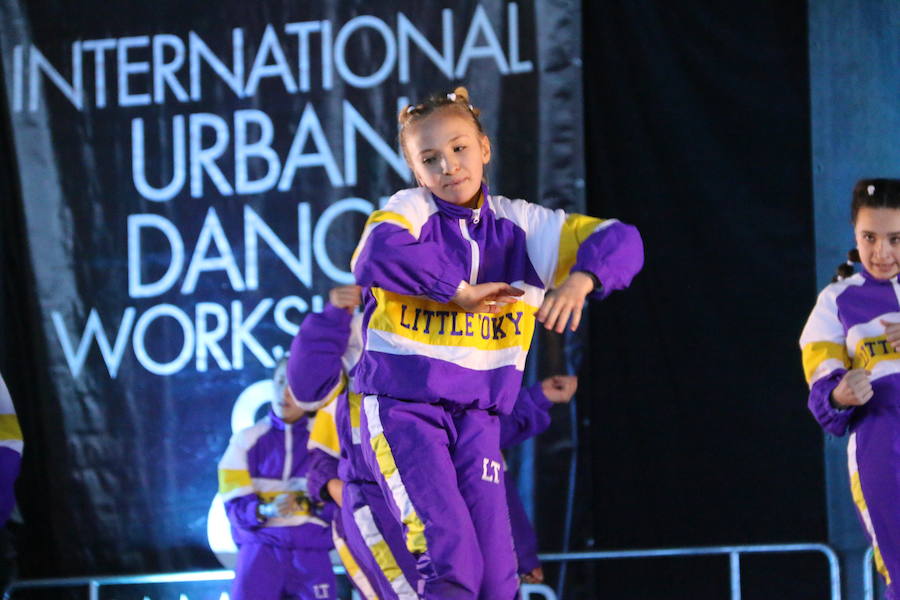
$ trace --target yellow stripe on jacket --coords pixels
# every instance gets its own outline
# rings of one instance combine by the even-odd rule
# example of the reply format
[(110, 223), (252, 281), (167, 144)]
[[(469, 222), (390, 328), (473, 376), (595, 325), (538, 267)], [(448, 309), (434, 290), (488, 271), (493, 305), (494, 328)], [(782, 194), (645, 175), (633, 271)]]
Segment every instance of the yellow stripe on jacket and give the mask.
[[(850, 361), (846, 347), (842, 344), (828, 341), (814, 341), (803, 346), (802, 351), (802, 357), (804, 372), (806, 377), (807, 383), (811, 385), (817, 379), (816, 374), (820, 367), (828, 361), (837, 361), (833, 363), (835, 369), (841, 364), (846, 368), (850, 368)], [(829, 367), (828, 372), (834, 369)], [(823, 375), (828, 373), (821, 373), (818, 375)]]
[[(307, 445), (309, 449), (317, 448), (336, 458), (340, 456), (341, 449), (335, 417), (336, 406), (338, 401), (336, 396), (317, 412), (314, 421)], [(344, 384), (341, 389), (346, 388), (346, 377), (342, 374), (341, 379)]]
[(560, 232), (557, 266), (554, 276), (554, 287), (561, 285), (568, 276), (577, 259), (577, 253), (580, 246), (590, 235), (594, 233), (605, 220), (578, 214), (568, 214)]
[(415, 235), (413, 226), (407, 218), (400, 213), (383, 210), (378, 210), (371, 213), (364, 227), (364, 229), (356, 248), (351, 257), (351, 272), (355, 267), (356, 261), (359, 254), (364, 247), (367, 240), (371, 232), (374, 228), (382, 223), (391, 223), (407, 230), (410, 234)]
[(19, 422), (17, 418), (16, 414), (0, 414), (0, 440), (12, 440), (21, 441), (23, 437)]

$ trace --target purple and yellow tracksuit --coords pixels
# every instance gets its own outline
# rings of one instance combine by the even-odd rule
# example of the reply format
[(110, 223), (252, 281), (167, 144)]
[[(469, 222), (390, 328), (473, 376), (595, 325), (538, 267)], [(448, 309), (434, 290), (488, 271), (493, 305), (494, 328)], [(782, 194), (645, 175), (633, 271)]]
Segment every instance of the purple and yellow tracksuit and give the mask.
[[(852, 494), (860, 519), (873, 546), (876, 566), (888, 584), (887, 598), (898, 598), (893, 579), (900, 577), (900, 434), (900, 355), (888, 345), (881, 320), (900, 323), (900, 283), (896, 277), (890, 280), (880, 280), (863, 271), (827, 287), (822, 291), (802, 333), (800, 341), (806, 378), (810, 386), (809, 408), (826, 432), (839, 436), (849, 431), (848, 456)], [(848, 370), (853, 368), (868, 369), (874, 395), (865, 405), (837, 410), (830, 402), (830, 395)]]
[[(223, 499), (238, 552), (231, 598), (235, 600), (275, 600), (287, 597), (308, 600), (337, 598), (336, 583), (328, 553), (332, 545), (329, 528), (331, 509), (318, 512), (308, 500), (306, 476), (311, 458), (306, 448), (312, 423), (307, 415), (290, 425), (270, 412), (269, 416), (250, 427), (234, 434), (219, 464), (219, 492)], [(282, 493), (297, 494), (301, 509), (289, 516), (266, 519), (257, 515), (261, 502), (269, 502)]]
[(0, 377), (0, 528), (6, 523), (15, 505), (14, 485), (19, 473), (23, 448), (23, 437), (11, 397), (1, 375)]
[[(335, 518), (335, 545), (351, 578), (364, 598), (416, 600), (419, 579), (414, 558), (407, 550), (400, 525), (393, 517), (382, 493), (363, 458), (360, 442), (360, 395), (345, 391), (319, 411), (308, 443), (313, 457), (308, 476), (309, 494), (316, 501), (328, 500), (321, 496), (329, 480), (336, 477), (344, 482), (344, 505)], [(329, 395), (345, 380), (341, 372), (355, 363), (358, 353), (353, 347), (341, 357), (341, 341), (358, 335), (359, 322), (351, 334), (351, 317), (346, 311), (327, 305), (323, 313), (307, 316), (292, 346), (288, 378), (305, 397), (300, 401), (316, 402), (316, 394)], [(511, 414), (501, 416), (501, 448), (508, 448), (544, 431), (550, 423), (549, 409), (552, 405), (543, 394), (540, 384), (522, 390)], [(520, 573), (527, 573), (540, 565), (537, 555), (537, 539), (513, 485), (507, 489), (514, 541)], [(315, 364), (317, 368), (313, 370), (303, 368), (303, 364)]]
[[(423, 595), (428, 599), (483, 598), (506, 600), (516, 597), (518, 585), (503, 478), (498, 413), (510, 414), (517, 395), (538, 309), (546, 291), (562, 283), (574, 269), (592, 274), (602, 284), (593, 294), (598, 299), (627, 286), (643, 264), (643, 248), (637, 229), (617, 221), (596, 219), (488, 194), (485, 189), (476, 210), (450, 204), (420, 188), (400, 191), (369, 218), (351, 265), (357, 282), (366, 289), (363, 331), (363, 354), (354, 374), (355, 390), (364, 395), (361, 434), (365, 456), (405, 533), (407, 547), (417, 558), (417, 566), (425, 582)], [(449, 301), (461, 283), (507, 282), (525, 291), (523, 297), (494, 314), (468, 313)]]

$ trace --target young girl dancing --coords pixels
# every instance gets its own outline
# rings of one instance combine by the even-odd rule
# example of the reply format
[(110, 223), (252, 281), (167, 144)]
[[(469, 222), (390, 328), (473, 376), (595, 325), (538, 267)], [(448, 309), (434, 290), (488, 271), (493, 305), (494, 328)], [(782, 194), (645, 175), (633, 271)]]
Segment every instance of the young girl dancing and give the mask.
[(420, 187), (399, 192), (369, 218), (351, 265), (365, 294), (363, 353), (353, 383), (364, 396), (361, 432), (365, 457), (405, 534), (407, 547), (416, 557), (425, 599), (477, 598), (507, 600), (516, 597), (518, 584), (500, 451), (498, 413), (509, 413), (520, 389), (523, 369), (536, 319), (549, 329), (577, 328), (586, 295), (601, 298), (628, 285), (643, 264), (643, 247), (637, 229), (614, 220), (604, 221), (490, 194), (484, 182), (484, 168), (491, 158), (491, 146), (464, 87), (400, 111), (400, 145)]
[(873, 179), (859, 181), (852, 192), (851, 215), (857, 247), (850, 252), (850, 262), (862, 262), (862, 272), (854, 274), (851, 265), (840, 265), (835, 281), (822, 291), (800, 338), (805, 373), (810, 387), (809, 408), (822, 427), (829, 433), (840, 436), (849, 430), (848, 459), (853, 499), (874, 551), (876, 566), (888, 585), (886, 598), (898, 599), (894, 578), (900, 577), (900, 416), (900, 215), (900, 180)]

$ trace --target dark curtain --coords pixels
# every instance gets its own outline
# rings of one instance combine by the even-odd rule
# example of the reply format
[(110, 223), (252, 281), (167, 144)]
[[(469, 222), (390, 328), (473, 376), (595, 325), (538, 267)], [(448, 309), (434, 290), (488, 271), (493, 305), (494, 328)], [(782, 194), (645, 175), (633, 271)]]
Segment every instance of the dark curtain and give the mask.
[[(675, 3), (642, 1), (583, 3), (587, 200), (589, 214), (616, 217), (639, 226), (646, 245), (646, 265), (630, 289), (592, 306), (588, 351), (582, 364), (579, 400), (580, 454), (573, 548), (608, 549), (825, 541), (826, 533), (821, 434), (808, 412), (797, 340), (815, 294), (809, 120), (806, 7), (804, 2), (715, 3), (691, 1)], [(728, 598), (728, 560), (721, 558), (605, 562), (596, 567), (570, 567), (567, 598)], [(787, 555), (743, 561), (744, 598), (824, 597), (828, 586), (825, 558)], [(539, 515), (562, 511), (562, 497), (546, 488), (539, 503)], [(541, 527), (542, 540), (560, 539), (556, 522)]]

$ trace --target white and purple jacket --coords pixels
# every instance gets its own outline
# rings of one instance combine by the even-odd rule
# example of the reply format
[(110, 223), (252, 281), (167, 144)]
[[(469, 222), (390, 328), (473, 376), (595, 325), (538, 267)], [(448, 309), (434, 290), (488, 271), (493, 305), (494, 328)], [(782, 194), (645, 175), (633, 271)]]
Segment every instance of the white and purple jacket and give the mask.
[[(888, 345), (881, 319), (891, 322), (900, 322), (900, 284), (897, 277), (887, 280), (880, 280), (863, 271), (826, 287), (820, 294), (817, 302), (803, 330), (800, 341), (806, 378), (810, 387), (809, 408), (822, 427), (833, 435), (843, 435), (870, 412), (880, 412), (900, 399), (900, 355)], [(870, 370), (874, 399), (865, 405), (841, 410), (833, 407), (829, 401), (831, 393), (850, 368), (861, 368)]]
[[(526, 355), (530, 345), (537, 311), (547, 290), (562, 284), (572, 270), (592, 273), (602, 284), (592, 295), (600, 300), (613, 291), (627, 287), (643, 263), (643, 246), (637, 229), (613, 219), (605, 220), (548, 209), (528, 202), (489, 195), (485, 188), (480, 208), (471, 209), (447, 203), (421, 188), (398, 191), (382, 209), (371, 214), (351, 264), (357, 283), (366, 288), (364, 318), (364, 352), (354, 375), (357, 392), (425, 402), (444, 401), (509, 414), (519, 391)], [(503, 307), (498, 314), (468, 313), (449, 301), (461, 283), (507, 282), (526, 291), (518, 302)]]
[(283, 493), (293, 493), (303, 497), (307, 496), (307, 475), (312, 457), (306, 448), (312, 423), (307, 415), (292, 424), (286, 423), (270, 411), (268, 417), (245, 429), (234, 434), (218, 466), (219, 488), (232, 529), (233, 539), (238, 546), (247, 543), (258, 543), (289, 549), (329, 549), (332, 545), (330, 526), (333, 506), (327, 506), (321, 512), (308, 501), (303, 502), (300, 510), (286, 517), (278, 517), (265, 520), (258, 517), (258, 508), (261, 502), (270, 502)]

